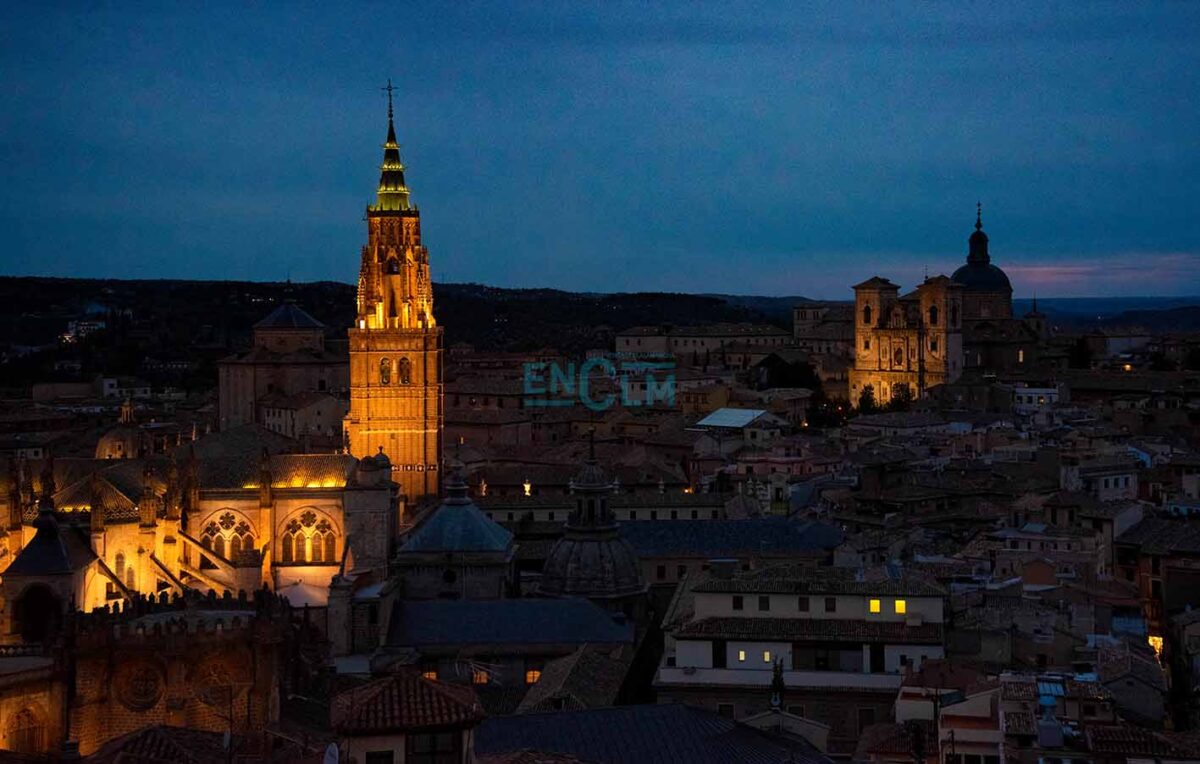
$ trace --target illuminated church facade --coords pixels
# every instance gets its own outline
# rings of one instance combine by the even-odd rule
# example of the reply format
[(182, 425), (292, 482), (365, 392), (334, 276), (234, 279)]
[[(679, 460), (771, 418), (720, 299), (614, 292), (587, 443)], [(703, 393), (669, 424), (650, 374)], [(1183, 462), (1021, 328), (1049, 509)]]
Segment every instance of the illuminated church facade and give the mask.
[(1046, 337), (1045, 317), (1035, 308), (1021, 319), (1013, 318), (1012, 286), (1005, 272), (991, 262), (988, 237), (983, 230), (980, 208), (969, 242), (968, 261), (949, 277), (942, 275), (928, 278), (914, 290), (901, 296), (898, 285), (877, 276), (855, 286), (855, 342), (854, 365), (849, 375), (851, 402), (857, 406), (868, 385), (879, 404), (904, 396), (921, 397), (930, 387), (956, 381), (966, 370), (989, 374), (1018, 372), (1035, 367)]
[[(409, 202), (389, 101), (388, 130), (377, 203), (368, 208), (368, 245), (363, 248), (355, 326), (349, 330), (351, 408), (343, 423), (347, 454), (287, 454), (281, 440), (244, 417), (190, 444), (154, 453), (134, 419), (131, 405), (122, 406), (121, 421), (102, 437), (95, 458), (11, 462), (0, 476), (0, 642), (41, 641), (67, 611), (126, 605), (140, 597), (180, 594), (188, 590), (234, 594), (266, 588), (318, 606), (339, 570), (384, 570), (412, 499), (437, 495), (442, 430), (441, 331), (433, 317), (428, 252), (421, 244), (419, 211)], [(255, 346), (321, 351), (322, 327), (289, 302), (273, 312), (289, 320), (260, 323), (255, 330)], [(254, 402), (258, 393), (230, 397)]]
[[(176, 595), (188, 590), (250, 593), (265, 587), (303, 600), (302, 591), (320, 596), (347, 561), (360, 569), (383, 569), (406, 508), (396, 493), (387, 460), (336, 455), (223, 453), (198, 455), (186, 446), (172, 454), (129, 459), (59, 459), (13, 464), (3, 498), (5, 528), (0, 533), (0, 642), (40, 641), (54, 632), (59, 616), (70, 608), (87, 611), (106, 606), (123, 607), (141, 596)], [(196, 442), (202, 451), (223, 439)]]
[(411, 202), (395, 133), (389, 84), (388, 129), (376, 203), (367, 208), (368, 240), (362, 251), (358, 284), (356, 324), (349, 331), (350, 359), (350, 408), (343, 426), (348, 453), (361, 458), (385, 452), (391, 458), (395, 479), (410, 502), (438, 495), (443, 426), (442, 331), (434, 317), (428, 249), (421, 243), (420, 211)]
[[(223, 732), (235, 715), (240, 729), (255, 730), (279, 721), (279, 623), (287, 623), (289, 606), (327, 606), (330, 584), (340, 573), (386, 575), (388, 561), (410, 514), (408, 502), (438, 495), (442, 421), (442, 334), (433, 317), (428, 251), (421, 245), (419, 212), (409, 201), (389, 102), (389, 123), (377, 203), (368, 208), (368, 245), (363, 248), (355, 326), (349, 330), (351, 407), (344, 421), (343, 453), (288, 453), (286, 440), (257, 424), (257, 407), (268, 393), (342, 389), (346, 366), (323, 347), (324, 327), (289, 302), (255, 327), (254, 349), (221, 363), (222, 431), (157, 453), (126, 404), (119, 423), (102, 437), (94, 458), (12, 460), (0, 469), (0, 645), (19, 661), (35, 655), (39, 672), (0, 690), (0, 748), (29, 753), (58, 752), (70, 741), (85, 755), (116, 736), (153, 723)], [(63, 665), (74, 666), (74, 686), (65, 677)]]

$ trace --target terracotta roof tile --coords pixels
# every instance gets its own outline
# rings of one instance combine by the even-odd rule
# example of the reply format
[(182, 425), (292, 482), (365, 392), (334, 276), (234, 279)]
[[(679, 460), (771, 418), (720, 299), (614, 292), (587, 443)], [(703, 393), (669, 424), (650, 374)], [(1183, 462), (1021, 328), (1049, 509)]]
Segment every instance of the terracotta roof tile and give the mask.
[(448, 684), (426, 679), (414, 670), (405, 670), (398, 673), (343, 692), (334, 697), (331, 707), (331, 722), (340, 734), (371, 734), (400, 731), (473, 727), (485, 717), (472, 687)]

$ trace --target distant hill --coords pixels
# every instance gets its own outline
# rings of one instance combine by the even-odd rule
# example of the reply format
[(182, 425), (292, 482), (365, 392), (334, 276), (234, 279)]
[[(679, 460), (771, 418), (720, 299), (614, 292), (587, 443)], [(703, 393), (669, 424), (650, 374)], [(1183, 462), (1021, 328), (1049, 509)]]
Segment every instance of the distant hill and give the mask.
[[(340, 282), (280, 283), (221, 281), (83, 279), (0, 276), (0, 353), (9, 359), (0, 374), (10, 386), (72, 374), (84, 378), (99, 372), (153, 376), (145, 371), (145, 359), (195, 361), (190, 379), (177, 382), (193, 388), (212, 383), (218, 359), (248, 344), (252, 326), (282, 300), (291, 298), (328, 326), (330, 339), (342, 339), (355, 317), (355, 287)], [(580, 293), (549, 289), (505, 289), (476, 284), (434, 284), (436, 315), (446, 333), (446, 345), (464, 342), (481, 349), (518, 351), (549, 347), (576, 354), (595, 348), (612, 348), (615, 334), (636, 325), (683, 326), (720, 322), (756, 322), (790, 328), (792, 307), (807, 298), (663, 293)], [(1200, 331), (1200, 298), (1161, 300), (1150, 298), (1063, 299), (1042, 298), (1037, 303), (1056, 327), (1070, 331), (1137, 326), (1156, 332)], [(61, 347), (57, 341), (70, 322), (89, 317), (105, 321), (108, 328), (81, 346)], [(1029, 301), (1017, 300), (1014, 307), (1018, 316), (1029, 310)]]
[[(83, 374), (99, 371), (135, 374), (141, 358), (205, 358), (205, 364), (248, 344), (252, 326), (282, 300), (291, 298), (330, 328), (330, 338), (346, 337), (342, 328), (351, 326), (355, 317), (355, 287), (340, 282), (278, 283), (219, 281), (78, 279), (28, 277), (0, 277), (0, 345), (20, 356), (24, 348), (46, 346), (42, 366), (84, 352)], [(548, 289), (504, 289), (475, 284), (434, 284), (436, 317), (445, 329), (447, 345), (464, 342), (486, 350), (527, 350), (550, 346), (575, 354), (594, 348), (612, 348), (614, 333), (639, 325), (692, 325), (717, 322), (755, 322), (790, 327), (790, 299), (769, 297), (762, 305), (788, 305), (768, 313), (754, 307), (753, 299), (666, 293), (577, 293)], [(106, 321), (108, 328), (103, 338), (85, 349), (53, 348), (70, 322), (88, 317)], [(31, 366), (17, 378), (35, 377), (45, 370)]]
[[(1164, 298), (1145, 297), (1095, 298), (1038, 298), (1038, 307), (1057, 328), (1073, 331), (1138, 327), (1154, 332), (1188, 332), (1200, 330), (1200, 296)], [(1014, 300), (1014, 313), (1019, 316), (1031, 309), (1032, 299)]]
[(728, 304), (757, 312), (769, 317), (775, 322), (790, 327), (792, 320), (792, 308), (799, 303), (815, 301), (801, 296), (766, 297), (760, 296), (747, 296), (716, 294), (706, 295), (722, 300)]

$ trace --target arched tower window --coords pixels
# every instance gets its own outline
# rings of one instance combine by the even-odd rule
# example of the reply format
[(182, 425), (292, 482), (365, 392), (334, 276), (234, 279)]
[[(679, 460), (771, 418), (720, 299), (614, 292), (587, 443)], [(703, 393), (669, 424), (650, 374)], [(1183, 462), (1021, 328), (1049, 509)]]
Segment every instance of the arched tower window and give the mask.
[(127, 567), (125, 579), (127, 588), (132, 590), (136, 590), (136, 582), (135, 569), (132, 565)]
[(45, 726), (37, 714), (29, 708), (23, 708), (7, 720), (7, 748), (12, 751), (20, 753), (34, 754), (44, 752), (45, 738)]
[(939, 319), (939, 310), (937, 305), (931, 305), (928, 312), (929, 318), (929, 326), (937, 326)]
[(381, 385), (388, 385), (391, 383), (392, 369), (392, 362), (390, 358), (382, 358), (380, 361), (380, 370), (379, 379)]
[(400, 270), (398, 258), (392, 257), (388, 259), (385, 268), (386, 274), (391, 275), (399, 274)]
[(868, 304), (863, 307), (862, 316), (863, 323), (866, 325), (871, 325), (872, 321), (872, 308), (870, 304)]
[(294, 562), (296, 558), (294, 553), (296, 538), (296, 532), (290, 528), (282, 535), (281, 542), (280, 558), (281, 562), (286, 563)]
[(126, 559), (124, 554), (119, 552), (116, 556), (115, 560), (114, 573), (117, 578), (123, 580), (125, 576)]
[(399, 358), (398, 369), (399, 383), (403, 385), (411, 384), (412, 379), (412, 368), (411, 361), (406, 357)]

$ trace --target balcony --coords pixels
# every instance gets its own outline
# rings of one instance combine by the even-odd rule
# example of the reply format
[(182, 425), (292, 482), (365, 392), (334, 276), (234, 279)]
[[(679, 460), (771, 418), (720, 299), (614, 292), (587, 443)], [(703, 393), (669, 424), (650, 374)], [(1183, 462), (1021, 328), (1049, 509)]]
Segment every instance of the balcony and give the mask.
[[(684, 667), (660, 666), (655, 681), (656, 686), (685, 686), (770, 687), (773, 671), (758, 669)], [(784, 684), (790, 689), (813, 688), (832, 688), (897, 692), (903, 679), (901, 674), (868, 673), (836, 671), (783, 671)]]

